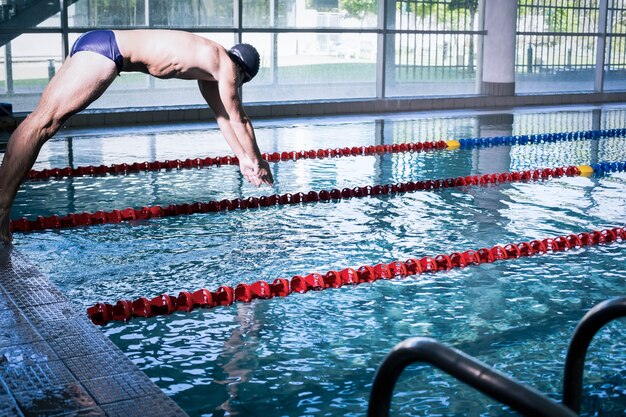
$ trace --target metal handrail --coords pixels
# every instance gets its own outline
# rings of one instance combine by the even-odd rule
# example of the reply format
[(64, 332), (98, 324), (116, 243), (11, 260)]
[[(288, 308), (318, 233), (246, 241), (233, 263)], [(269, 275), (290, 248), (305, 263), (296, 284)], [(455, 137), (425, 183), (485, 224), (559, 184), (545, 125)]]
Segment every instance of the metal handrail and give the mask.
[(444, 345), (433, 339), (422, 337), (414, 337), (406, 340), (395, 346), (382, 363), (375, 376), (370, 397), (368, 412), (368, 417), (388, 417), (393, 390), (398, 377), (407, 366), (415, 362), (425, 362), (432, 365), (498, 401), (525, 415), (539, 417), (546, 417), (577, 416), (572, 410), (540, 393), (534, 389), (514, 380), (482, 363), (476, 359), (458, 350)]
[(580, 412), (580, 405), (582, 390), (582, 383), (585, 358), (587, 350), (593, 337), (604, 325), (617, 318), (626, 317), (626, 297), (619, 297), (601, 302), (591, 309), (581, 320), (575, 330), (570, 343), (565, 363), (563, 387), (563, 403), (576, 412)]

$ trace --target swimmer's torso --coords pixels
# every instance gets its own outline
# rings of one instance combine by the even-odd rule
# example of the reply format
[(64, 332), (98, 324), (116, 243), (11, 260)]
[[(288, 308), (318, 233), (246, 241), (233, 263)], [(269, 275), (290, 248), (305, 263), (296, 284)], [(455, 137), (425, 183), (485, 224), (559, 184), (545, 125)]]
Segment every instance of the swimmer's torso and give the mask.
[(214, 74), (218, 73), (220, 57), (228, 57), (223, 47), (215, 42), (187, 32), (166, 30), (115, 30), (116, 41), (124, 60), (123, 71), (139, 71), (160, 78), (174, 78), (215, 81)]

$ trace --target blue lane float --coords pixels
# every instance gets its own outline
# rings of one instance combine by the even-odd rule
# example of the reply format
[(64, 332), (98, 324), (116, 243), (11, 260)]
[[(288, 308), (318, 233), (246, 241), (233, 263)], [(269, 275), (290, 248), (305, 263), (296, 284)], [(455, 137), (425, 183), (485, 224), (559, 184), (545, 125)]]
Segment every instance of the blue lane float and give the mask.
[(607, 129), (583, 131), (571, 132), (564, 132), (548, 133), (525, 135), (503, 136), (476, 138), (458, 139), (461, 149), (467, 149), (498, 146), (525, 145), (533, 144), (552, 143), (567, 141), (590, 140), (596, 140), (602, 138), (607, 138), (622, 137), (626, 136), (626, 128), (620, 128), (616, 129)]

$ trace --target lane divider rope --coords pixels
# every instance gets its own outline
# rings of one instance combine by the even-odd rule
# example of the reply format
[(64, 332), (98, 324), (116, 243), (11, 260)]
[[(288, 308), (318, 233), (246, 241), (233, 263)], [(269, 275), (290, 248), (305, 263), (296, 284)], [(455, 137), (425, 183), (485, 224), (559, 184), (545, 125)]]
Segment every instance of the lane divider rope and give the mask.
[[(621, 137), (626, 136), (626, 128), (621, 129), (611, 129), (509, 136), (489, 137), (442, 141), (419, 142), (339, 148), (267, 153), (262, 154), (264, 159), (271, 162), (305, 159), (321, 159), (330, 157), (361, 156), (390, 153), (411, 152), (422, 152), (436, 150), (446, 150), (465, 149), (509, 145), (522, 145), (593, 139), (598, 139), (602, 137)], [(29, 171), (26, 180), (58, 179), (71, 177), (98, 176), (110, 174), (124, 175), (142, 172), (159, 171), (163, 169), (171, 170), (194, 169), (239, 164), (236, 156), (221, 156), (180, 160), (180, 159), (163, 161), (126, 163), (108, 165), (55, 168)]]
[(550, 168), (469, 176), (452, 178), (359, 187), (316, 191), (305, 193), (288, 194), (245, 198), (225, 199), (220, 201), (198, 202), (164, 206), (147, 206), (139, 209), (129, 208), (119, 210), (76, 213), (65, 215), (40, 216), (32, 220), (25, 217), (10, 221), (10, 231), (15, 232), (26, 232), (50, 229), (62, 229), (74, 227), (115, 223), (190, 214), (250, 209), (280, 205), (295, 204), (393, 194), (403, 194), (408, 192), (437, 190), (443, 188), (516, 182), (546, 180), (568, 176), (589, 176), (596, 172), (604, 174), (626, 170), (626, 162), (604, 162), (599, 164)]
[[(124, 163), (110, 165), (70, 167), (29, 171), (26, 180), (56, 179), (73, 177), (92, 176), (100, 176), (108, 174), (116, 174), (123, 175), (141, 172), (159, 171), (163, 169), (171, 170), (196, 169), (211, 167), (218, 167), (226, 165), (236, 165), (240, 162), (236, 156), (221, 156), (180, 160), (180, 159), (163, 161)], [(321, 159), (331, 157), (356, 156), (404, 152), (421, 152), (446, 149), (455, 146), (455, 143), (440, 142), (425, 142), (388, 145), (364, 146), (348, 148), (325, 149), (267, 153), (261, 154), (266, 161), (273, 162), (304, 159)]]
[(208, 308), (231, 305), (235, 302), (250, 302), (256, 299), (268, 299), (276, 297), (285, 297), (294, 293), (303, 293), (371, 282), (381, 279), (403, 278), (424, 273), (431, 273), (504, 260), (570, 250), (583, 247), (626, 240), (626, 232), (622, 226), (608, 229), (558, 236), (541, 240), (509, 244), (434, 256), (427, 256), (420, 259), (411, 258), (404, 262), (396, 261), (387, 264), (365, 265), (358, 268), (346, 268), (339, 271), (331, 270), (324, 274), (314, 273), (293, 276), (290, 280), (283, 278), (277, 278), (271, 283), (261, 280), (250, 284), (240, 283), (233, 287), (225, 285), (218, 287), (215, 292), (204, 288), (192, 292), (182, 291), (177, 295), (162, 294), (151, 299), (141, 297), (134, 300), (119, 300), (115, 304), (97, 303), (87, 309), (87, 315), (95, 325), (104, 325), (112, 321), (128, 321), (133, 318), (140, 317), (147, 318), (159, 315), (167, 315), (177, 311), (189, 312), (196, 308)]

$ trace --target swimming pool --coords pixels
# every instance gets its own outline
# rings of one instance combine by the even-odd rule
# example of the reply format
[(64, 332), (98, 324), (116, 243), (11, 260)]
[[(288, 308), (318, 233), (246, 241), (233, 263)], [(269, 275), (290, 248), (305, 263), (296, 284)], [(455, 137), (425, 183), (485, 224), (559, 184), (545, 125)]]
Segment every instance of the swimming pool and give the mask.
[[(190, 415), (288, 416), (303, 415), (364, 415), (374, 372), (388, 351), (398, 342), (410, 336), (430, 336), (464, 351), (559, 400), (565, 350), (576, 323), (593, 304), (624, 292), (625, 246), (618, 243), (419, 276), (201, 310), (107, 325), (101, 329), (145, 372)], [(568, 177), (544, 181), (444, 189), (435, 191), (175, 217), (73, 229), (17, 234), (14, 242), (82, 309), (98, 302), (208, 288), (393, 261), (626, 225), (625, 175), (620, 173), (598, 178)], [(275, 190), (256, 189), (244, 183), (233, 165), (216, 168), (28, 182), (17, 196), (14, 217), (185, 203), (419, 180), (626, 159), (623, 137), (606, 139), (478, 149), (303, 160), (274, 163)], [(258, 141), (263, 152), (322, 148), (625, 127), (626, 110), (618, 108), (525, 111), (511, 113), (404, 115), (257, 122)], [(74, 166), (226, 155), (230, 153), (214, 125), (190, 125), (176, 128), (124, 129), (63, 135), (47, 144), (35, 168)], [(413, 366), (403, 374), (394, 392), (393, 415), (511, 415), (495, 402), (426, 367)], [(590, 349), (582, 410), (588, 415), (622, 415), (626, 407), (626, 361), (623, 322), (614, 323), (599, 333)]]

